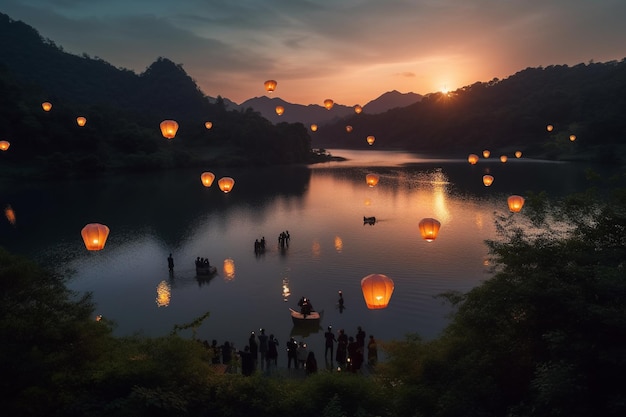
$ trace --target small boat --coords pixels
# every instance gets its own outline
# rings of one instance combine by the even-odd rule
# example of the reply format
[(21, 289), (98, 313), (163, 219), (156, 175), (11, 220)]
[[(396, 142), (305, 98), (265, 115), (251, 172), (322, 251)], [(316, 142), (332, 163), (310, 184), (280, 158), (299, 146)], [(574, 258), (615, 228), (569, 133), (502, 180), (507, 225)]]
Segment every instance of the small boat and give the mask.
[(213, 275), (217, 273), (217, 269), (215, 266), (211, 265), (196, 265), (196, 275), (209, 276)]
[(306, 316), (300, 312), (293, 309), (289, 308), (290, 312), (294, 325), (303, 324), (319, 325), (319, 322), (323, 314), (323, 310), (319, 312), (317, 311), (311, 311), (311, 313), (306, 315)]
[(364, 226), (365, 224), (374, 225), (376, 222), (376, 217), (372, 216), (373, 217), (365, 217), (364, 215), (363, 220)]

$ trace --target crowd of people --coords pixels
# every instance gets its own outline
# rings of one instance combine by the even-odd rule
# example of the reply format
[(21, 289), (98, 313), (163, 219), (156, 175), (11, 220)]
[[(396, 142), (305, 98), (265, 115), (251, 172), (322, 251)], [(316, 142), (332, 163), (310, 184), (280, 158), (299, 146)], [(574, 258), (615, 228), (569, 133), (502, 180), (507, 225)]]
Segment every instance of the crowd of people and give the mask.
[[(212, 364), (220, 364), (227, 365), (226, 372), (234, 373), (240, 370), (243, 375), (250, 376), (258, 370), (270, 374), (278, 367), (278, 360), (280, 344), (277, 338), (272, 334), (267, 335), (265, 329), (261, 328), (258, 334), (253, 331), (248, 338), (248, 342), (243, 349), (237, 349), (232, 342), (226, 341), (221, 345), (214, 339), (211, 344), (206, 340), (202, 343), (210, 354)], [(325, 358), (326, 368), (332, 370), (345, 370), (356, 373), (361, 371), (365, 358), (371, 370), (377, 363), (378, 359), (377, 345), (374, 336), (370, 334), (367, 344), (365, 331), (359, 326), (354, 337), (346, 334), (343, 328), (335, 334), (329, 325), (324, 335), (325, 343)], [(287, 369), (304, 370), (305, 375), (310, 375), (318, 372), (317, 358), (304, 341), (297, 341), (294, 337), (290, 337), (284, 346), (287, 354)], [(335, 369), (335, 360), (337, 365)]]

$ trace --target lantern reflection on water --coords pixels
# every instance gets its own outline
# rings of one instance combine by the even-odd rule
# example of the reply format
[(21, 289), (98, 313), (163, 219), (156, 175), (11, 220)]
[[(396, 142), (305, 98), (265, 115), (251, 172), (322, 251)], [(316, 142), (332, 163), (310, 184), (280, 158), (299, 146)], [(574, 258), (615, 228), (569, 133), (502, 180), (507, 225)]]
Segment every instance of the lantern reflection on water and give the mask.
[(291, 295), (289, 285), (289, 280), (286, 276), (282, 281), (282, 296), (284, 301), (287, 302), (290, 295)]
[(343, 248), (343, 242), (340, 236), (335, 236), (334, 241), (334, 246), (337, 253), (341, 253)]
[(218, 185), (220, 189), (221, 190), (225, 193), (229, 193), (232, 189), (234, 185), (235, 182), (233, 178), (229, 177), (223, 177), (218, 180)]
[(110, 231), (110, 229), (105, 225), (97, 223), (90, 223), (85, 226), (81, 231), (81, 235), (87, 250), (94, 251), (100, 250), (104, 248), (107, 239)]
[(171, 287), (167, 281), (163, 280), (157, 286), (157, 294), (156, 303), (158, 307), (166, 307), (170, 304), (171, 296)]
[(211, 187), (212, 184), (214, 180), (215, 176), (213, 173), (209, 172), (203, 172), (201, 175), (201, 180), (204, 186), (207, 187)]
[(15, 225), (16, 223), (16, 216), (14, 211), (11, 205), (7, 205), (7, 206), (5, 209), (5, 215), (10, 224)]
[(494, 177), (490, 175), (484, 175), (483, 178), (483, 182), (485, 186), (491, 186), (494, 180)]
[(371, 274), (361, 279), (361, 287), (366, 304), (369, 309), (381, 309), (386, 308), (392, 295), (394, 288), (394, 283), (392, 279), (382, 274)]
[(512, 212), (520, 212), (524, 204), (525, 200), (524, 198), (518, 195), (512, 195), (508, 197), (507, 201), (509, 209)]
[(179, 127), (177, 122), (173, 120), (165, 120), (160, 123), (160, 127), (162, 134), (165, 138), (170, 139), (174, 138), (177, 132), (178, 128)]
[(224, 278), (225, 281), (230, 281), (234, 280), (235, 276), (235, 264), (233, 259), (229, 258), (225, 259), (223, 264)]
[(435, 240), (438, 234), (441, 224), (439, 221), (433, 218), (423, 218), (419, 223), (419, 228), (422, 238), (428, 242)]
[(379, 181), (379, 177), (377, 174), (373, 174), (371, 173), (366, 175), (366, 182), (369, 187), (373, 187), (377, 185)]

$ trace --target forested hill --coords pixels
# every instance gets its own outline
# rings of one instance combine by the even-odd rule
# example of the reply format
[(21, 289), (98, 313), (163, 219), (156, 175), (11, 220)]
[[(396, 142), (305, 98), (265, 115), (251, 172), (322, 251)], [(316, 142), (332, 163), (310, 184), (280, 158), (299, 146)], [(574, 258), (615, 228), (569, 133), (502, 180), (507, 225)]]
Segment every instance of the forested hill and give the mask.
[[(1, 153), (0, 175), (31, 175), (36, 172), (48, 176), (67, 176), (87, 172), (96, 173), (112, 169), (139, 170), (176, 167), (245, 164), (267, 164), (307, 162), (310, 155), (310, 138), (304, 125), (283, 123), (275, 125), (252, 110), (230, 111), (221, 97), (210, 101), (181, 66), (161, 56), (141, 74), (115, 67), (100, 59), (66, 53), (52, 41), (43, 39), (35, 29), (0, 13), (0, 139), (11, 142), (9, 150)], [(179, 124), (179, 130), (174, 140), (167, 140), (160, 134), (159, 123), (165, 119), (175, 119)], [(88, 122), (83, 128), (76, 125), (76, 116), (85, 116)], [(45, 101), (53, 103), (52, 111), (44, 112), (40, 104)], [(212, 127), (207, 129), (204, 122), (212, 122)]]
[[(626, 126), (626, 60), (616, 62), (580, 64), (572, 67), (561, 65), (542, 68), (528, 68), (502, 80), (494, 79), (488, 82), (478, 82), (447, 94), (437, 93), (425, 96), (421, 101), (407, 107), (375, 115), (362, 114), (354, 115), (319, 130), (313, 137), (314, 143), (326, 147), (367, 148), (366, 137), (373, 134), (377, 140), (372, 146), (379, 149), (398, 148), (424, 152), (481, 152), (486, 149), (506, 151), (520, 149), (528, 155), (562, 158), (566, 157), (579, 158), (593, 157), (607, 159), (625, 156)], [(550, 124), (555, 128), (549, 133), (545, 127)], [(352, 126), (352, 132), (346, 133), (346, 125)], [(570, 135), (576, 135), (575, 141), (570, 141)]]

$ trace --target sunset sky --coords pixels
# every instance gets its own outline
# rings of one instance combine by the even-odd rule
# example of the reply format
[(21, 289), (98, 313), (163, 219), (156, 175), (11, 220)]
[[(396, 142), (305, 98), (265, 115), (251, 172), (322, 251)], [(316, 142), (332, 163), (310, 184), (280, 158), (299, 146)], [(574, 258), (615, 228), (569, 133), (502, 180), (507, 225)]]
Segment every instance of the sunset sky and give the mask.
[(3, 0), (0, 11), (35, 28), (45, 38), (49, 38), (68, 52), (99, 57), (115, 66), (142, 72), (160, 56), (181, 65), (209, 97), (220, 95), (238, 103), (265, 94), (263, 83), (266, 79), (276, 79), (279, 85), (273, 95), (297, 104), (321, 104), (326, 97), (345, 105), (364, 104), (391, 90), (424, 94), (446, 89), (451, 90), (480, 81), (503, 78), (529, 67), (621, 60), (626, 57), (626, 1), (620, 0), (218, 0)]

